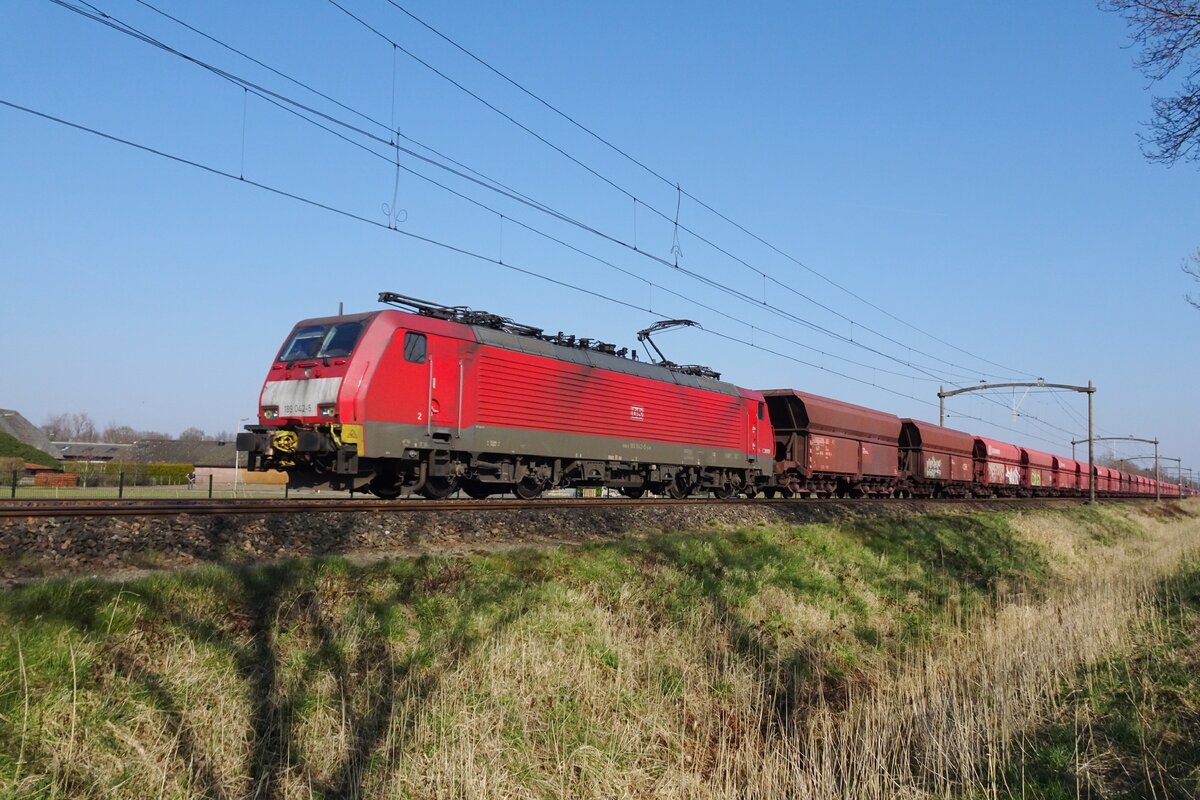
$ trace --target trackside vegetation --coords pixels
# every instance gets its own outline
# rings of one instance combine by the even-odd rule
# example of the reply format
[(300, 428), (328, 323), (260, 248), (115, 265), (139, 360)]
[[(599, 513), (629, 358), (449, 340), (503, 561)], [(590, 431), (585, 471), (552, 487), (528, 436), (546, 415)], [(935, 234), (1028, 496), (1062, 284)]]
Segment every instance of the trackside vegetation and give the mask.
[(1193, 564), (1164, 584), (1157, 597), (1158, 612), (1134, 633), (1129, 651), (1088, 666), (1065, 685), (1054, 713), (1042, 725), (1025, 734), (1018, 756), (1007, 768), (992, 797), (1033, 797), (1068, 800), (1075, 797), (1200, 798), (1200, 566)]
[(66, 463), (65, 472), (80, 475), (80, 485), (89, 487), (106, 486), (116, 486), (122, 477), (127, 485), (145, 486), (150, 485), (180, 485), (187, 482), (187, 476), (196, 468), (190, 464), (174, 464), (162, 463), (150, 464), (115, 462), (100, 463), (88, 462)]
[[(1180, 677), (1195, 660), (1200, 574), (1191, 563), (1200, 528), (1200, 506), (1181, 504), (997, 513), (868, 516), (836, 523), (659, 533), (580, 547), (509, 550), (364, 563), (335, 558), (157, 574), (126, 581), (46, 581), (0, 592), (0, 797), (535, 797), (715, 797), (1074, 796), (1082, 763), (1073, 748), (1084, 715), (1129, 750), (1122, 763), (1133, 765), (1160, 732), (1159, 759), (1195, 722), (1187, 717), (1128, 727), (1168, 690), (1196, 698), (1196, 678)], [(1072, 686), (1088, 680), (1087, 709)]]

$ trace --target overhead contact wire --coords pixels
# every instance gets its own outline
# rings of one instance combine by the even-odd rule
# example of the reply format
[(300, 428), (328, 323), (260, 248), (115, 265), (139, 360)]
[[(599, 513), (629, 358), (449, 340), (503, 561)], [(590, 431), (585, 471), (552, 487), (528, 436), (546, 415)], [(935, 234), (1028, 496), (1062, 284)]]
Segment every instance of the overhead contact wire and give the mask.
[[(573, 284), (445, 242), (386, 225), (353, 212), (251, 179), (246, 179), (212, 166), (111, 134), (0, 98), (0, 105), (79, 131), (221, 177), (340, 216), (468, 257), (485, 262), (623, 307), (649, 314), (660, 319), (664, 317), (643, 306)], [(757, 345), (721, 332), (702, 329), (714, 336), (747, 345), (753, 348), (842, 377), (852, 381), (932, 406), (932, 402), (844, 373)], [(1039, 437), (974, 417), (981, 422), (1045, 441)]]
[[(291, 112), (352, 144), (362, 147), (360, 144), (329, 128), (299, 113), (294, 109), (300, 109), (316, 115), (333, 123), (369, 137), (376, 141), (394, 147), (398, 147), (394, 141), (390, 142), (363, 130), (357, 127), (336, 119), (317, 110), (234, 75), (214, 66), (192, 57), (149, 36), (124, 23), (122, 23), (89, 3), (84, 4), (93, 9), (98, 16), (93, 15), (59, 0), (51, 0), (57, 4), (140, 40), (196, 64), (233, 83), (240, 86), (248, 92), (252, 86), (254, 92), (261, 97)], [(756, 307), (766, 306), (774, 313), (792, 321), (823, 333), (841, 341), (862, 347), (876, 354), (925, 373), (933, 378), (949, 383), (953, 382), (922, 368), (918, 365), (905, 361), (873, 348), (866, 347), (861, 344), (822, 327), (765, 303), (761, 303), (745, 294), (689, 270), (678, 268), (677, 264), (671, 263), (633, 247), (633, 250), (653, 259), (666, 266), (671, 266), (708, 285), (752, 304)], [(202, 36), (246, 58), (276, 74), (326, 99), (347, 110), (383, 127), (381, 123), (343, 104), (303, 83), (224, 43), (166, 13), (162, 12), (143, 0), (137, 0), (143, 5), (184, 26)], [(538, 210), (575, 225), (615, 243), (629, 248), (628, 244), (576, 220), (570, 218), (519, 193), (504, 192), (491, 185), (462, 174), (454, 170), (448, 170), (460, 177), (474, 182), (492, 191), (497, 191), (513, 200), (524, 203)], [(846, 363), (888, 374), (919, 379), (923, 379), (897, 372), (876, 367), (823, 351), (777, 333), (763, 329), (764, 333), (778, 339), (817, 353), (838, 359)], [(586, 257), (594, 259), (628, 275), (639, 279), (653, 286), (658, 286), (638, 275), (572, 246), (539, 230), (517, 221), (523, 227), (535, 233), (558, 243)], [(665, 287), (659, 286), (667, 293), (724, 317), (735, 321), (741, 324), (747, 324), (740, 320), (716, 309)], [(453, 190), (438, 182), (404, 167), (407, 171), (444, 189), (467, 201), (488, 209), (496, 213), (493, 209)], [(765, 279), (769, 279), (783, 288), (796, 293), (807, 300), (811, 299), (748, 264), (741, 262)], [(442, 164), (409, 150), (403, 149), (406, 153), (442, 169), (449, 169)], [(463, 165), (467, 169), (489, 181), (487, 177)], [(419, 143), (413, 142), (417, 145), (436, 153), (433, 149)], [(379, 154), (368, 148), (363, 149), (379, 157)], [(841, 315), (845, 319), (854, 324), (853, 320)], [(835, 310), (829, 309), (832, 313), (839, 314)], [(821, 365), (810, 365), (822, 369)], [(891, 338), (890, 341), (903, 345)], [(1027, 414), (1030, 419), (1038, 419)], [(936, 359), (948, 363), (942, 359)], [(737, 258), (729, 254), (733, 258)]]
[[(482, 180), (465, 174), (382, 137), (370, 133), (359, 127), (333, 117), (296, 100), (290, 98), (187, 54), (148, 35), (106, 13), (83, 0), (96, 14), (92, 14), (61, 0), (50, 0), (61, 6), (199, 66), (232, 83), (259, 96), (263, 99), (287, 110), (350, 143), (360, 147), (361, 145), (297, 111), (307, 112), (338, 126), (364, 136), (373, 141), (396, 149), (505, 197), (539, 211), (605, 240), (639, 254), (663, 266), (675, 269), (694, 279), (743, 302), (846, 344), (856, 347), (920, 372), (929, 378), (957, 385), (954, 380), (922, 366), (853, 340), (769, 303), (763, 302), (690, 269), (682, 267), (612, 236), (524, 195), (500, 188), (484, 175)], [(800, 344), (800, 346), (859, 366), (870, 367), (850, 359)], [(384, 38), (388, 38), (346, 10), (345, 12)], [(323, 97), (327, 96), (310, 88), (305, 84), (292, 80), (296, 83)], [(745, 264), (751, 269), (778, 284), (776, 280)], [(808, 298), (790, 287), (779, 285), (802, 297)], [(776, 334), (771, 335), (795, 343), (799, 343)], [(383, 128), (383, 123), (364, 117)], [(240, 55), (244, 55), (238, 49), (228, 48)], [(368, 148), (362, 148), (375, 155), (380, 155)], [(258, 60), (245, 56), (256, 63), (263, 64)], [(269, 67), (264, 67), (278, 74), (283, 74)], [(403, 47), (395, 46), (403, 52), (407, 52)], [(139, 0), (144, 5), (153, 9), (149, 4)], [(971, 376), (962, 375), (953, 377), (966, 378)], [(463, 194), (455, 193), (467, 200)], [(334, 0), (330, 0), (334, 5), (338, 5)]]
[[(914, 331), (956, 351), (982, 362), (1009, 372), (1033, 377), (1033, 374), (997, 363), (945, 340), (914, 325), (886, 310), (797, 259), (729, 217), (690, 192), (680, 189), (679, 181), (673, 181), (604, 137), (597, 133), (425, 21), (394, 0), (387, 0), (388, 3), (425, 28), (541, 105), (670, 187), (675, 188), (708, 211), (788, 260), (834, 287)], [(526, 127), (494, 107), (436, 69), (429, 68), (526, 131)], [(629, 191), (613, 186), (631, 197)], [(966, 368), (949, 362), (942, 362), (960, 368)], [(549, 145), (561, 153), (562, 149)], [(529, 131), (540, 140), (546, 140)], [(593, 173), (592, 169), (580, 164)], [(653, 212), (658, 210), (648, 206)], [(381, 32), (374, 31), (385, 38)], [(577, 163), (573, 157), (566, 156)]]

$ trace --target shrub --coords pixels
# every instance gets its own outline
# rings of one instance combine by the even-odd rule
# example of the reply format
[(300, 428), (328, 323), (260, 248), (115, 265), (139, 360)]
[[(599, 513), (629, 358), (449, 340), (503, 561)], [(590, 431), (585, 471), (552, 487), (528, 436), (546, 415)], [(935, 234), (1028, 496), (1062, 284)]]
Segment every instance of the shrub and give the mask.
[(0, 483), (7, 485), (11, 481), (13, 473), (16, 472), (20, 478), (24, 473), (24, 460), (16, 457), (0, 457)]
[(81, 486), (116, 486), (123, 472), (125, 485), (151, 486), (160, 485), (177, 485), (186, 483), (188, 474), (194, 470), (194, 466), (190, 464), (149, 464), (76, 462), (67, 464), (66, 471), (80, 476)]

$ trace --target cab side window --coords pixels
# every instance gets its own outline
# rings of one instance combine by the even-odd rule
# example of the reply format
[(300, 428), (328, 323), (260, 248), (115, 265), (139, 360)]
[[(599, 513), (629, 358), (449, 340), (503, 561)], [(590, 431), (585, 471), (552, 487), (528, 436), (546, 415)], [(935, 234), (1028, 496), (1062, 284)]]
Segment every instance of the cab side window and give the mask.
[(427, 348), (427, 342), (425, 334), (406, 332), (404, 342), (404, 356), (405, 360), (413, 363), (424, 363), (426, 360)]

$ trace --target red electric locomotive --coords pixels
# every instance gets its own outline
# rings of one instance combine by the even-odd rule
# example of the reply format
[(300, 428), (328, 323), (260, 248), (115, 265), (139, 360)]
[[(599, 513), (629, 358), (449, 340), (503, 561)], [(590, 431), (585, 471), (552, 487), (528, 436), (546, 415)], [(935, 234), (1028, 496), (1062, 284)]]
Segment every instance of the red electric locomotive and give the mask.
[[(665, 361), (648, 334), (685, 321), (663, 321), (638, 334), (660, 356), (658, 361), (639, 361), (635, 352), (575, 336), (551, 335), (493, 314), (429, 303), (385, 292), (379, 299), (401, 309), (305, 320), (293, 329), (268, 373), (260, 396), (259, 423), (237, 437), (250, 470), (282, 469), (292, 485), (369, 491), (386, 499), (414, 493), (437, 499), (461, 489), (474, 499), (509, 492), (526, 499), (557, 487), (605, 486), (635, 498), (649, 491), (677, 498), (701, 491), (717, 495), (961, 497), (1083, 495), (1094, 480), (1098, 495), (1153, 493), (1152, 481), (1096, 465), (1090, 472), (1084, 463), (792, 389), (753, 391), (731, 385), (710, 369)], [(1178, 486), (1162, 484), (1165, 496), (1183, 495)]]
[(614, 346), (564, 335), (553, 336), (493, 314), (433, 304), (385, 292), (379, 300), (403, 309), (306, 320), (295, 326), (268, 373), (260, 396), (259, 423), (238, 436), (237, 449), (246, 452), (249, 470), (285, 469), (292, 485), (367, 490), (385, 499), (415, 492), (436, 499), (461, 489), (474, 498), (507, 491), (528, 499), (557, 486), (608, 486), (634, 498), (649, 490), (678, 498), (703, 490), (723, 497), (738, 492), (752, 495), (770, 479), (774, 441), (762, 394), (724, 382), (708, 368), (641, 361)]

